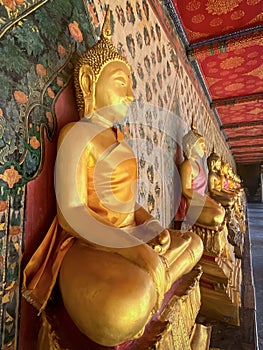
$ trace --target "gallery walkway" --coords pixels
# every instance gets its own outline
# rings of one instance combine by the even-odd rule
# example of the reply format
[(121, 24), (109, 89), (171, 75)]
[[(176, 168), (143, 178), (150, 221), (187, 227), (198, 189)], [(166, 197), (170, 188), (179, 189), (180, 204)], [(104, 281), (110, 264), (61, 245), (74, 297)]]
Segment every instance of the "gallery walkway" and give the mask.
[(248, 229), (245, 238), (244, 250), (242, 260), (242, 306), (240, 310), (240, 327), (232, 326), (217, 322), (212, 325), (211, 349), (230, 350), (263, 350), (263, 262), (263, 203), (248, 203), (247, 207), (248, 225)]
[(248, 222), (250, 235), (251, 249), (253, 271), (255, 288), (256, 300), (256, 315), (257, 321), (258, 343), (258, 349), (263, 350), (263, 203), (248, 203)]

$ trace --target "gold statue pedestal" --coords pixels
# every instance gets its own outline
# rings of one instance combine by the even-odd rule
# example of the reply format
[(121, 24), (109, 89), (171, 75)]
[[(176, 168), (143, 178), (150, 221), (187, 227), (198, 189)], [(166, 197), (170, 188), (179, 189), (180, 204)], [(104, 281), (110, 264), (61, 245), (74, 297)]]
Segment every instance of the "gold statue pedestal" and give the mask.
[(246, 230), (246, 226), (244, 222), (245, 221), (240, 219), (238, 220), (235, 216), (233, 209), (229, 209), (226, 209), (226, 219), (228, 231), (228, 239), (230, 243), (234, 246), (234, 252), (236, 257), (238, 258), (242, 258), (243, 253), (244, 241), (244, 237)]
[(208, 319), (214, 319), (222, 321), (232, 325), (239, 326), (240, 324), (239, 309), (241, 305), (241, 260), (236, 258), (234, 254), (234, 247), (223, 237), (227, 237), (227, 230), (225, 225), (217, 230), (213, 230), (196, 225), (194, 225), (192, 230), (202, 238), (204, 245), (204, 253), (200, 261), (203, 270), (203, 274), (200, 280), (201, 301), (202, 299), (200, 314), (201, 315)]
[(148, 324), (142, 337), (131, 344), (128, 350), (148, 349), (165, 350), (208, 350), (209, 348), (211, 333), (211, 327), (207, 327), (196, 323), (196, 318), (199, 312), (201, 304), (201, 299), (199, 282), (202, 274), (201, 266), (198, 266), (180, 279), (180, 283), (176, 283), (167, 294), (171, 294), (168, 301), (154, 317), (152, 321)]
[(145, 349), (168, 350), (208, 350), (210, 342), (211, 328), (200, 324), (196, 324), (196, 318), (200, 310), (201, 303), (200, 284), (199, 284), (202, 273), (201, 267), (197, 266), (189, 273), (185, 275), (178, 281), (174, 283), (170, 290), (166, 293), (163, 305), (146, 326), (143, 335), (138, 339), (121, 344), (114, 347), (105, 347), (95, 343), (84, 336), (77, 328), (70, 319), (62, 303), (55, 300), (50, 305), (46, 312), (42, 314), (42, 327), (39, 333), (39, 337), (42, 337), (41, 342), (43, 345), (43, 338), (46, 338), (47, 349), (52, 350), (77, 350), (81, 349), (98, 350), (132, 350)]

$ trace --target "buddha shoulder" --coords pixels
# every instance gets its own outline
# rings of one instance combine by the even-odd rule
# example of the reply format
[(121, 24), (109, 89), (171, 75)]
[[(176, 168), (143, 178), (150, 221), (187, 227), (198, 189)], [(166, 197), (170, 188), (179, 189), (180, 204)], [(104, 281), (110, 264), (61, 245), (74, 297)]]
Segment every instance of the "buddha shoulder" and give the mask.
[(71, 122), (69, 123), (62, 127), (62, 128), (59, 133), (58, 143), (58, 147), (60, 146), (65, 137), (68, 133), (74, 126), (78, 122)]

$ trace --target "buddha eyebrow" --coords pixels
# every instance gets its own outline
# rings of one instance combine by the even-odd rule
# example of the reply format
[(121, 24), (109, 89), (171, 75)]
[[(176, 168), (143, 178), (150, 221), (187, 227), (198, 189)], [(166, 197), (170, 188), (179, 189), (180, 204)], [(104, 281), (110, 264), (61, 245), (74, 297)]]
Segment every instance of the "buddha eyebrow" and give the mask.
[(125, 78), (129, 77), (129, 74), (128, 74), (121, 70), (117, 69), (112, 72), (114, 77), (116, 76), (119, 77), (117, 76), (125, 77)]

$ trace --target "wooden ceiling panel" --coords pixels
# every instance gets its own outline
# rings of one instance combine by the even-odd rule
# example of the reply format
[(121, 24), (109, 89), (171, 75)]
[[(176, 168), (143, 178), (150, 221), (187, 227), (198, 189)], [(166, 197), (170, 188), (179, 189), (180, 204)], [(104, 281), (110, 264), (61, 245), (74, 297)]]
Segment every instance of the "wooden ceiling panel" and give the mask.
[(202, 73), (206, 81), (206, 85), (213, 100), (243, 96), (248, 96), (252, 94), (257, 94), (263, 92), (263, 46), (255, 45), (251, 45), (253, 46), (241, 49), (237, 49), (232, 51), (206, 57), (203, 61), (199, 60), (199, 65), (201, 68)]
[(234, 31), (238, 31), (242, 29), (246, 29), (252, 26), (256, 26), (262, 23), (262, 0), (195, 0), (174, 0), (173, 2), (181, 20), (187, 36), (190, 43), (195, 43), (204, 40), (227, 34), (231, 34)]
[(249, 126), (241, 127), (230, 129), (226, 129), (225, 132), (228, 138), (229, 139), (246, 138), (250, 139), (249, 138), (256, 136), (262, 136), (263, 138), (263, 122), (262, 125), (254, 126)]
[(232, 140), (231, 143), (231, 148), (232, 150), (238, 148), (245, 148), (243, 147), (249, 148), (254, 147), (261, 148), (261, 147), (263, 144), (263, 139), (257, 138), (252, 138), (254, 139), (250, 139)]
[(237, 103), (233, 105), (226, 105), (216, 106), (217, 113), (220, 115), (220, 119), (223, 125), (224, 125), (224, 129), (233, 127), (237, 124), (239, 125), (243, 123), (246, 125), (250, 123), (257, 123), (263, 122), (263, 98), (262, 100), (254, 101), (255, 100), (250, 101)]
[(242, 149), (242, 153), (232, 152), (236, 162), (263, 163), (263, 154), (262, 150), (263, 140), (263, 0), (258, 0), (163, 0), (164, 3), (185, 46), (186, 52), (206, 95), (223, 131), (230, 150)]

